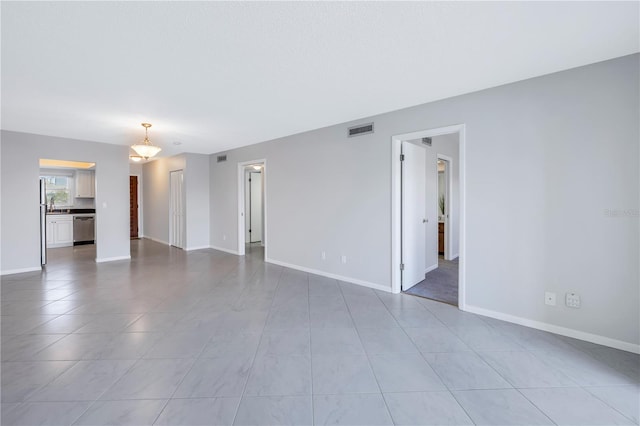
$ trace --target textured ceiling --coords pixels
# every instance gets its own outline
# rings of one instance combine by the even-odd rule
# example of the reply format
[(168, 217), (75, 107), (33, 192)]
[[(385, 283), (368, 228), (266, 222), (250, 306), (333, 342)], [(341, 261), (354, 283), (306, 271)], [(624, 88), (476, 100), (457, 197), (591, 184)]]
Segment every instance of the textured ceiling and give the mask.
[(2, 2), (2, 129), (129, 145), (143, 139), (142, 121), (151, 121), (150, 140), (164, 149), (162, 155), (184, 152), (211, 153), (545, 74), (637, 52), (639, 48), (638, 2), (537, 2), (474, 3), (452, 2), (370, 3), (260, 2)]

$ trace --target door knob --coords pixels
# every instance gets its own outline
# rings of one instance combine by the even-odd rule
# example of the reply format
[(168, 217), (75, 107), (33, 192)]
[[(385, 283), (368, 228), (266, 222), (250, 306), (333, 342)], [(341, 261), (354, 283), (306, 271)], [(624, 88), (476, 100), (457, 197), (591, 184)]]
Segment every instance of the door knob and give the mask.
[(428, 222), (428, 220), (424, 218), (423, 218), (422, 222), (424, 223)]

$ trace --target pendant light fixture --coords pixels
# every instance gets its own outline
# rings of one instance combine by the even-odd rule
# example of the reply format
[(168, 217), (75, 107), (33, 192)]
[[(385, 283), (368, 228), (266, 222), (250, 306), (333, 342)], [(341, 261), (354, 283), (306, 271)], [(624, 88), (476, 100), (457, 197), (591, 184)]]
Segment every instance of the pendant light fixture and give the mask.
[(161, 148), (151, 144), (148, 138), (148, 128), (152, 126), (150, 123), (140, 123), (145, 129), (145, 136), (144, 140), (142, 144), (137, 144), (130, 146), (139, 156), (144, 158), (145, 160), (154, 156), (160, 152)]

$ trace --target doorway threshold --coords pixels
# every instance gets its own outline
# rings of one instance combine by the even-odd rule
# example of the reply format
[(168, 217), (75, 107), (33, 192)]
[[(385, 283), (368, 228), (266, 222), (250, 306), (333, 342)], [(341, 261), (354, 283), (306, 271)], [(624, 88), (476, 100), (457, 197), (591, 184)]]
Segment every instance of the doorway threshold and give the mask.
[(404, 292), (404, 293), (425, 298), (432, 300), (449, 304), (458, 307), (458, 258), (451, 261), (444, 260), (441, 256), (438, 261), (438, 267), (425, 275), (425, 279)]

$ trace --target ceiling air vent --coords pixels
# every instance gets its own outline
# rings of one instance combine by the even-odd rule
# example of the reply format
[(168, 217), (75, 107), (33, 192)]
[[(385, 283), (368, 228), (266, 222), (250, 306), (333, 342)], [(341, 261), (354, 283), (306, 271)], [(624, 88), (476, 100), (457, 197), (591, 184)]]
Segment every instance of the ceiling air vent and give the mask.
[(217, 161), (218, 163), (227, 161), (227, 156), (226, 154), (224, 155), (218, 155), (217, 157)]
[(373, 133), (374, 131), (374, 123), (367, 123), (369, 124), (360, 125), (348, 128), (348, 137), (352, 137), (357, 136)]
[(432, 146), (432, 138), (430, 137), (425, 137), (421, 139), (423, 144), (428, 146)]

